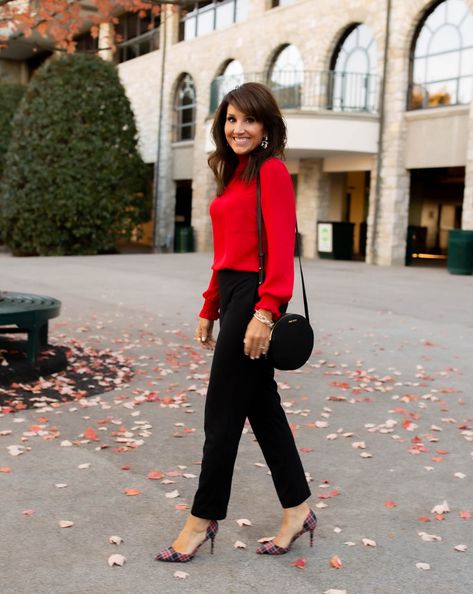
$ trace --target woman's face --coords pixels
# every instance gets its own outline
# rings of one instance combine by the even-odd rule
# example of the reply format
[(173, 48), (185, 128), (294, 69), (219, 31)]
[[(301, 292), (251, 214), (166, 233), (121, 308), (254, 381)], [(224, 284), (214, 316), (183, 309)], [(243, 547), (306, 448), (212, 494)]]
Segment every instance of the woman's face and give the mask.
[(266, 133), (263, 124), (259, 122), (252, 116), (246, 114), (240, 111), (233, 105), (229, 104), (227, 110), (224, 132), (228, 144), (238, 156), (248, 154), (258, 147), (261, 143), (263, 137)]

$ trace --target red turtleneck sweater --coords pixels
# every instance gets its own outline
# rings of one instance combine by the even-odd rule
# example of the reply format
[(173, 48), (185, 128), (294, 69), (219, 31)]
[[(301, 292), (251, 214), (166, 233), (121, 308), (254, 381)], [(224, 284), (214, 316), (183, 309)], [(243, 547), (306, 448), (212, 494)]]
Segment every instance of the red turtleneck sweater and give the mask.
[[(295, 212), (295, 203), (292, 182), (286, 166), (279, 159), (271, 158), (264, 162), (260, 170), (262, 211), (264, 224), (263, 241), (265, 256), (265, 279), (258, 289), (259, 299), (254, 308), (271, 311), (274, 321), (280, 317), (279, 306), (288, 302), (292, 296), (294, 276)], [(212, 266), (213, 271), (208, 289), (203, 294), (205, 301), (199, 316), (213, 321), (219, 317), (219, 292), (216, 272), (223, 269), (258, 272), (258, 241), (256, 203), (256, 179), (247, 184), (240, 179), (240, 175), (246, 166), (248, 157), (242, 157), (233, 177), (221, 196), (217, 196), (210, 205), (214, 245), (214, 262)]]

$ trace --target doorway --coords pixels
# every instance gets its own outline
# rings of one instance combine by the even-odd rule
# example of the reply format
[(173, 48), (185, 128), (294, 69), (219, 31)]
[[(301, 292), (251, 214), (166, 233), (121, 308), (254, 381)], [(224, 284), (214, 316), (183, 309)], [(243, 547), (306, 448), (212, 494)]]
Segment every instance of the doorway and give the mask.
[(409, 223), (407, 237), (406, 264), (445, 263), (448, 253), (448, 236), (451, 229), (461, 228), (461, 223), (465, 176), (465, 167), (448, 167), (446, 168), (418, 169), (411, 170), (410, 198), (409, 207)]

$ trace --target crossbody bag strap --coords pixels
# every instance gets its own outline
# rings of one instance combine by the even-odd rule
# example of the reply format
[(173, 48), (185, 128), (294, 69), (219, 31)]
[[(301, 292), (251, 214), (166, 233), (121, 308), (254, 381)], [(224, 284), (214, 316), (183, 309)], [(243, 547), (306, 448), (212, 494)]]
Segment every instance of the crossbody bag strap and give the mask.
[[(257, 216), (258, 238), (258, 281), (260, 286), (264, 280), (264, 256), (262, 232), (263, 226), (263, 221), (261, 201), (261, 192), (260, 175), (258, 171), (256, 182), (257, 192), (256, 190), (257, 200)], [(297, 223), (297, 217), (296, 219), (296, 253), (298, 257), (302, 284), (303, 300), (305, 316), (308, 322), (310, 322), (307, 296), (301, 260), (300, 254), (299, 235)]]

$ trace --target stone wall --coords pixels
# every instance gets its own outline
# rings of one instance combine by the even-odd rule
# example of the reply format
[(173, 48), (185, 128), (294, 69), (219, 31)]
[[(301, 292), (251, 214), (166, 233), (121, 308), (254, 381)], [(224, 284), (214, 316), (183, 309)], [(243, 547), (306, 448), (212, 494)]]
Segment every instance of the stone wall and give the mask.
[[(285, 6), (268, 10), (267, 0), (251, 0), (248, 20), (186, 42), (177, 42), (179, 16), (169, 10), (160, 50), (120, 65), (120, 74), (135, 111), (140, 135), (140, 148), (146, 162), (156, 161), (162, 52), (166, 43), (160, 161), (160, 178), (159, 233), (161, 246), (171, 246), (174, 226), (174, 184), (172, 180), (174, 101), (178, 79), (186, 72), (193, 77), (197, 94), (196, 127), (193, 167), (193, 208), (192, 223), (195, 229), (198, 250), (206, 250), (211, 248), (211, 232), (207, 208), (216, 188), (206, 163), (207, 157), (210, 87), (212, 80), (221, 73), (224, 65), (229, 59), (238, 59), (246, 72), (267, 72), (277, 52), (284, 44), (295, 43), (302, 57), (305, 70), (328, 70), (333, 53), (342, 35), (351, 24), (362, 22), (369, 27), (377, 42), (378, 75), (382, 75), (387, 3), (376, 0), (339, 0), (336, 11), (332, 0), (300, 0)], [(410, 175), (405, 165), (406, 143), (406, 104), (411, 44), (417, 25), (433, 2), (424, 0), (393, 0), (392, 6), (386, 87), (385, 118), (380, 159), (380, 184), (376, 179), (377, 168), (372, 169), (368, 223), (367, 261), (382, 265), (403, 264), (408, 216)], [(327, 178), (322, 169), (321, 156), (300, 160), (298, 210), (306, 257), (316, 257), (316, 220), (321, 218), (329, 196)], [(473, 115), (471, 115), (463, 225), (473, 229)], [(350, 152), (350, 142), (347, 138), (346, 151)], [(467, 1), (473, 12), (473, 0)]]

